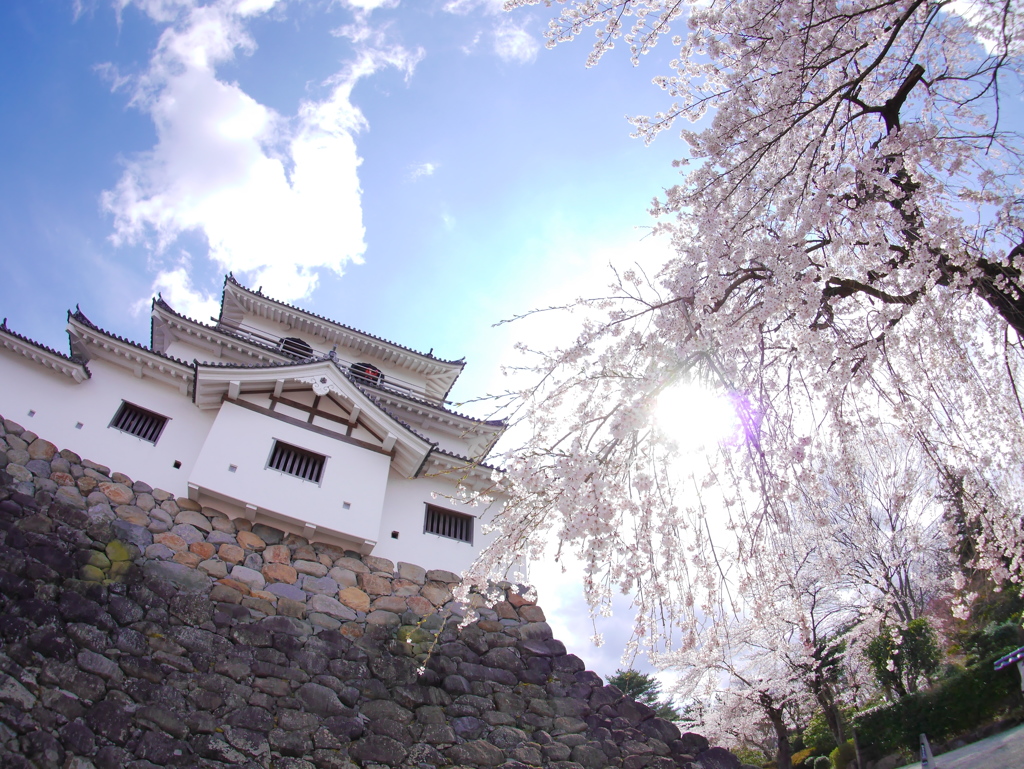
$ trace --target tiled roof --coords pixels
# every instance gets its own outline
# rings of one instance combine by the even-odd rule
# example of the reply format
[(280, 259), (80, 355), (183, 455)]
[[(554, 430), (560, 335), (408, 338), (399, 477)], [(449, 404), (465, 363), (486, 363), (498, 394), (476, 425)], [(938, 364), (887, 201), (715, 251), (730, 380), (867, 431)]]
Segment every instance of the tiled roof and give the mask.
[(441, 449), (435, 449), (434, 454), (441, 454), (447, 457), (455, 459), (474, 467), (504, 473), (503, 469), (492, 465)]
[(383, 405), (375, 395), (368, 392), (363, 388), (360, 385), (350, 373), (339, 367), (339, 370), (347, 380), (351, 383), (371, 402), (383, 413), (414, 435), (422, 440), (432, 447), (432, 451), (437, 450), (438, 443), (427, 438), (390, 411), (385, 405)]
[[(456, 360), (447, 360), (436, 357), (430, 352), (424, 353), (408, 347), (346, 325), (326, 317), (264, 295), (261, 291), (255, 291), (239, 283), (230, 272), (225, 278), (225, 283), (230, 283), (258, 298), (315, 318), (343, 329), (411, 353), (443, 364), (464, 367), (465, 363), (464, 358)], [(224, 294), (222, 294), (221, 314), (223, 317), (223, 308)]]
[(7, 317), (0, 324), (0, 329), (6, 334), (63, 360), (82, 366), (88, 376), (91, 378), (91, 372), (85, 362), (72, 355), (68, 355), (58, 351), (32, 339), (14, 331), (7, 326)]
[(455, 416), (468, 421), (503, 428), (507, 427), (507, 423), (503, 420), (483, 420), (457, 412), (433, 401), (415, 396), (398, 390), (377, 384), (364, 378), (360, 378), (359, 386), (369, 386), (386, 394), (427, 406), (437, 411)]
[(103, 329), (92, 322), (77, 307), (74, 312), (68, 311), (68, 317), (69, 321), (73, 319), (89, 328), (115, 340), (136, 348), (144, 352), (190, 368), (192, 364), (177, 358), (159, 352), (126, 338)]
[[(271, 344), (259, 341), (238, 332), (225, 325), (215, 326), (201, 322), (177, 312), (159, 295), (153, 299), (153, 307), (159, 306), (163, 310), (175, 317), (196, 325), (214, 334), (225, 334), (233, 338), (281, 357), (285, 357), (280, 352), (279, 348)], [(151, 320), (151, 347), (153, 344), (153, 324)]]
[(324, 357), (314, 357), (310, 358), (295, 360), (289, 360), (281, 362), (251, 363), (241, 363), (202, 361), (195, 361), (200, 365), (213, 368), (232, 369), (242, 369), (246, 370), (255, 369), (270, 369), (300, 366), (321, 361)]

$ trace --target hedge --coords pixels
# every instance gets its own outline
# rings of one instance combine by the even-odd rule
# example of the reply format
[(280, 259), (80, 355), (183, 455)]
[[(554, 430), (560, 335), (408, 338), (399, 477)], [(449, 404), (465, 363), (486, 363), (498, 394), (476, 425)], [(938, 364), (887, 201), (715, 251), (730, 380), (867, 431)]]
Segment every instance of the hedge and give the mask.
[(918, 749), (920, 733), (927, 734), (930, 741), (943, 741), (971, 730), (992, 719), (1001, 711), (1020, 703), (1021, 694), (1019, 678), (1014, 669), (993, 670), (993, 664), (998, 657), (992, 656), (950, 677), (928, 690), (914, 693), (893, 702), (855, 714), (852, 720), (862, 757), (866, 760), (874, 760), (904, 747), (914, 753)]

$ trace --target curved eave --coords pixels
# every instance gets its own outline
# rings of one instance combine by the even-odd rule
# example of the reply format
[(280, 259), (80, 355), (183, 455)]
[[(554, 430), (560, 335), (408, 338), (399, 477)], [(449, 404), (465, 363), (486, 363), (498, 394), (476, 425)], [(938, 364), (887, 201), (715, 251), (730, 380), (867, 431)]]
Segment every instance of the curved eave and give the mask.
[(498, 468), (438, 449), (432, 453), (419, 474), (423, 476), (436, 476), (445, 477), (476, 492), (493, 494), (498, 493), (497, 486), (503, 473)]
[(0, 346), (45, 367), (53, 370), (71, 379), (76, 383), (80, 383), (91, 377), (91, 373), (85, 364), (62, 354), (35, 341), (16, 333), (2, 325), (0, 329)]
[(465, 365), (464, 361), (447, 361), (408, 348), (270, 298), (246, 288), (229, 276), (226, 280), (222, 299), (220, 322), (241, 322), (245, 313), (259, 316), (285, 325), (292, 329), (315, 336), (328, 344), (337, 344), (371, 356), (376, 359), (427, 377), (429, 396), (442, 399), (447, 396)]
[(394, 469), (407, 477), (413, 477), (435, 448), (436, 444), (393, 416), (349, 381), (331, 360), (273, 366), (248, 367), (195, 362), (195, 404), (201, 408), (218, 408), (225, 399), (232, 400), (248, 392), (265, 391), (269, 388), (282, 388), (295, 383), (312, 387), (312, 380), (327, 380), (321, 383), (359, 412), (359, 422), (383, 437), (382, 451), (392, 454)]
[(391, 413), (396, 415), (404, 413), (425, 421), (427, 425), (456, 436), (465, 446), (467, 453), (483, 458), (487, 455), (506, 429), (506, 424), (477, 420), (433, 406), (417, 399), (406, 399), (380, 389), (374, 388), (368, 394)]
[(150, 350), (138, 344), (100, 329), (80, 313), (69, 314), (67, 329), (72, 348), (78, 356), (88, 361), (98, 358), (109, 361), (129, 370), (136, 376), (155, 379), (176, 387), (184, 394), (188, 394), (192, 380), (192, 367), (184, 362)]
[(432, 421), (453, 426), (465, 430), (471, 430), (479, 434), (500, 435), (507, 427), (507, 422), (495, 420), (483, 420), (459, 413), (423, 399), (405, 395), (368, 383), (362, 386), (373, 389), (384, 400), (398, 404), (403, 408), (419, 415), (423, 415)]
[(263, 365), (281, 365), (291, 362), (292, 359), (279, 353), (268, 345), (263, 345), (244, 339), (237, 335), (199, 322), (179, 314), (161, 300), (154, 300), (151, 321), (151, 335), (153, 350), (166, 350), (169, 345), (168, 337), (187, 342), (197, 343), (202, 347), (208, 348), (216, 355), (218, 350), (225, 351), (230, 355), (234, 353), (255, 363)]

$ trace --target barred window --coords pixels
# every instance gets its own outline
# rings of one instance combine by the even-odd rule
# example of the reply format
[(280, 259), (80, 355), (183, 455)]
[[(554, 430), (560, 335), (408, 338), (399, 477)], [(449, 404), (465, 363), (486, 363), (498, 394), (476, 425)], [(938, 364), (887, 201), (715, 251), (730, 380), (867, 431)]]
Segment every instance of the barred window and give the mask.
[(472, 544), (473, 540), (473, 516), (458, 513), (428, 504), (426, 507), (424, 529), (425, 533), (429, 533), (453, 539)]
[(311, 482), (319, 484), (321, 479), (326, 458), (325, 456), (279, 441), (275, 441), (267, 467)]
[(167, 422), (168, 418), (124, 401), (121, 405), (109, 426), (113, 428), (127, 433), (151, 443), (156, 444)]

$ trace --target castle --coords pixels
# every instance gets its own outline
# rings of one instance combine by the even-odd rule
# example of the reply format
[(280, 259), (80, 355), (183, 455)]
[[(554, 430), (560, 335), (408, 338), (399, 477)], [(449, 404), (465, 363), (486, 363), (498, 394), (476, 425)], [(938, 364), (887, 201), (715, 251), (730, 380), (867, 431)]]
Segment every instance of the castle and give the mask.
[(144, 346), (97, 327), (79, 309), (67, 315), (71, 355), (58, 352), (0, 325), (0, 409), (58, 444), (231, 517), (272, 526), (305, 538), (392, 560), (417, 562), (428, 552), (430, 561), (456, 572), (467, 567), (487, 541), (480, 520), (492, 508), (462, 503), (466, 493), (488, 496), (495, 470), (482, 462), (506, 426), (503, 422), (474, 419), (449, 409), (444, 401), (465, 364), (418, 352), (273, 299), (226, 276), (219, 315), (212, 326), (181, 315), (158, 296), (152, 303), (150, 346)]

